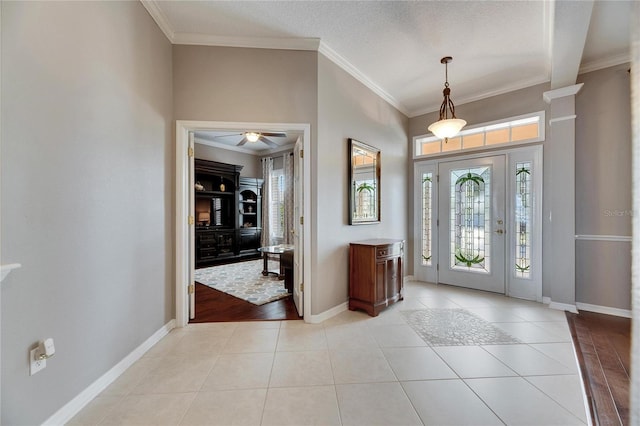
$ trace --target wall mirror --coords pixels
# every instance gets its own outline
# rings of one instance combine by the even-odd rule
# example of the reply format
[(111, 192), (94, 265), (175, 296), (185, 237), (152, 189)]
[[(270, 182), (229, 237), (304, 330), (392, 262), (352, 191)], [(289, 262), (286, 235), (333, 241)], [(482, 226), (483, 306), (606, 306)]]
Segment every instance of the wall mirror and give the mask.
[(349, 156), (350, 160), (349, 175), (349, 194), (350, 198), (349, 209), (349, 225), (377, 223), (380, 222), (380, 151), (376, 148), (354, 139), (349, 139)]

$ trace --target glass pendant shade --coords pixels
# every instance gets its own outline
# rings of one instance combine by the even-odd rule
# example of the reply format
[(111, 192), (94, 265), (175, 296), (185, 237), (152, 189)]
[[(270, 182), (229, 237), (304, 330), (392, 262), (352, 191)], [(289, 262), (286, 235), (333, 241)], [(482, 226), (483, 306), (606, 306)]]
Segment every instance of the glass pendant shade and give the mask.
[(250, 142), (257, 142), (261, 135), (255, 132), (247, 132), (245, 135), (246, 139)]
[(428, 127), (428, 130), (432, 132), (436, 136), (441, 139), (451, 138), (458, 134), (462, 128), (466, 125), (466, 121), (462, 119), (453, 118), (449, 119), (442, 119), (435, 122)]

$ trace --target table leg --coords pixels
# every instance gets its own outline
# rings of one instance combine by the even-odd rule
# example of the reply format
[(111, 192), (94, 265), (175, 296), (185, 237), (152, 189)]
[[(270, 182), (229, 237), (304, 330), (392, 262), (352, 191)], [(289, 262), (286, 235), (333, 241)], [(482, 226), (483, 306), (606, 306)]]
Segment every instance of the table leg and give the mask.
[(268, 276), (269, 271), (268, 270), (268, 255), (265, 251), (263, 254), (263, 268), (262, 275), (264, 276)]

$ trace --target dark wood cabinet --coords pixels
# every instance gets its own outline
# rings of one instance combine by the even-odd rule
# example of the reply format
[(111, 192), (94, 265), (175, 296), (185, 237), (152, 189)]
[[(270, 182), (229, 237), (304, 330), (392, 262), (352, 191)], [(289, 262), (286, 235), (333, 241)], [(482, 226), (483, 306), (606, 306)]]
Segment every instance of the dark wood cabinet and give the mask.
[(244, 259), (261, 257), (259, 252), (261, 231), (261, 211), (262, 179), (245, 177), (240, 177), (242, 166), (197, 159), (194, 166), (195, 177), (195, 241), (196, 267), (204, 267)]
[(350, 243), (349, 276), (349, 310), (362, 309), (372, 316), (377, 316), (381, 310), (393, 303), (403, 299), (403, 265), (404, 241), (395, 239), (373, 239)]

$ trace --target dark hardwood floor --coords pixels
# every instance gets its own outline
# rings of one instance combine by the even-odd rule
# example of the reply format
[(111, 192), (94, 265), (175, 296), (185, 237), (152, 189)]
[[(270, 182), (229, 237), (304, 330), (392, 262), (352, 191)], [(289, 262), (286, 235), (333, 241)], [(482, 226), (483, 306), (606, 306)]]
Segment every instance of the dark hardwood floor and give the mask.
[(578, 359), (584, 383), (592, 419), (594, 425), (628, 425), (630, 420), (629, 416), (630, 402), (630, 351), (631, 319), (582, 311), (578, 314), (566, 313)]
[(250, 303), (206, 286), (196, 282), (195, 287), (196, 304), (195, 309), (196, 312), (195, 319), (189, 321), (192, 323), (213, 322), (247, 321), (256, 320), (285, 320), (300, 319), (291, 296), (259, 306)]

